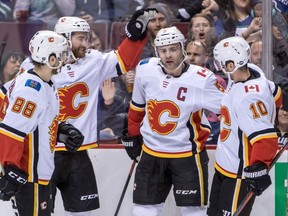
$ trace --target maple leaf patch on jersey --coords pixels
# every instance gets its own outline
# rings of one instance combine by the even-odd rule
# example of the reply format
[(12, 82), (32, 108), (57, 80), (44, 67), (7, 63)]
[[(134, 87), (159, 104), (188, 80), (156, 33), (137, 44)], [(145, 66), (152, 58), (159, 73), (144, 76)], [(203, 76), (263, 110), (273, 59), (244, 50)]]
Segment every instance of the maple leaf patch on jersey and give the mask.
[(255, 84), (253, 85), (245, 85), (244, 88), (246, 93), (249, 92), (259, 92), (259, 86)]

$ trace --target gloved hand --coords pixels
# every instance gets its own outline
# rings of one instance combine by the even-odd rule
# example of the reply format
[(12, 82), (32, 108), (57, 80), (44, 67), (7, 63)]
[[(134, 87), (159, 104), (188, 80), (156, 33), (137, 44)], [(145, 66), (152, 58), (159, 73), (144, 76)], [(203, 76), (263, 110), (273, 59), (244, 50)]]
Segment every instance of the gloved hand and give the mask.
[(138, 162), (138, 156), (140, 156), (142, 149), (142, 142), (143, 144), (142, 136), (130, 136), (128, 135), (128, 131), (129, 130), (125, 129), (122, 134), (121, 140), (129, 157), (133, 160), (137, 160), (135, 161)]
[(4, 166), (5, 175), (1, 175), (0, 178), (0, 199), (4, 201), (9, 201), (11, 198), (13, 196), (19, 192), (21, 190), (22, 186), (26, 184), (28, 176), (28, 174), (24, 171), (14, 166), (8, 165), (10, 166)]
[(252, 165), (248, 166), (245, 168), (244, 169), (244, 175), (246, 178), (246, 182), (249, 184), (248, 189), (253, 191), (256, 196), (258, 196), (262, 194), (264, 190), (266, 190), (271, 184), (271, 179), (268, 173), (268, 168), (264, 163), (260, 162), (259, 163)]
[(148, 9), (141, 9), (136, 11), (133, 15), (129, 22), (127, 24), (125, 28), (125, 32), (127, 37), (132, 40), (134, 41), (141, 40), (145, 38), (147, 33), (147, 25), (150, 20), (151, 19), (155, 16), (158, 11), (156, 9), (152, 8)]
[(58, 127), (58, 130), (57, 141), (63, 142), (65, 144), (65, 148), (69, 151), (72, 152), (76, 152), (82, 144), (84, 140), (84, 137), (80, 131), (71, 124), (67, 122), (61, 122)]
[[(178, 9), (178, 15), (175, 17), (181, 20), (181, 22), (190, 22), (190, 20), (195, 14), (200, 13), (202, 9), (204, 9), (202, 5), (202, 0), (195, 0), (191, 1), (184, 7)], [(173, 8), (172, 9), (173, 11)]]

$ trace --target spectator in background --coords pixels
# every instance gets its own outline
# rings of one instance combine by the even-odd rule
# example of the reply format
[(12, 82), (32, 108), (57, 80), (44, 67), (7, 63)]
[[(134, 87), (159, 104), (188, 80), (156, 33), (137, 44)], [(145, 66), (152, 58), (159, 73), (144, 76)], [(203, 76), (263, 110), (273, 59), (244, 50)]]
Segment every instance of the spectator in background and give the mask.
[(169, 8), (166, 4), (162, 3), (154, 3), (156, 4), (152, 4), (147, 8), (156, 8), (158, 12), (155, 17), (151, 19), (147, 26), (148, 32), (148, 40), (143, 50), (141, 55), (141, 59), (147, 58), (150, 57), (155, 57), (154, 42), (154, 40), (156, 36), (160, 29), (170, 26), (171, 22), (172, 19), (173, 21), (173, 15)]
[(2, 58), (0, 68), (0, 76), (1, 82), (3, 85), (14, 78), (14, 77), (19, 70), (21, 63), (24, 61), (25, 57), (23, 54), (16, 51), (8, 51), (6, 52), (5, 52)]
[(13, 1), (11, 0), (0, 0), (0, 21), (12, 21), (13, 19), (12, 13), (13, 7)]
[(229, 14), (234, 21), (236, 25), (236, 31), (235, 35), (243, 37), (247, 42), (252, 42), (258, 39), (261, 37), (262, 19), (262, 17), (256, 17), (254, 16), (252, 8), (257, 4), (257, 2), (248, 0), (242, 1), (244, 0), (230, 0), (232, 1), (228, 1), (228, 5), (227, 9)]
[[(287, 56), (288, 45), (281, 35), (281, 33), (276, 26), (272, 26), (273, 40), (273, 63), (272, 67), (273, 71), (273, 80), (276, 84), (283, 85), (288, 83), (288, 54)], [(261, 39), (259, 39), (250, 44), (251, 50), (250, 62), (254, 64), (261, 68), (262, 68), (263, 49), (263, 45)]]
[(218, 36), (218, 40), (235, 35), (236, 27), (236, 25), (234, 21), (229, 15), (227, 11), (223, 8), (214, 0), (203, 0), (202, 5), (203, 9), (201, 13), (213, 15), (214, 21), (215, 34)]
[(14, 19), (19, 22), (33, 22), (31, 23), (39, 22), (43, 22), (48, 24), (48, 29), (49, 29), (53, 30), (56, 23), (58, 19), (62, 16), (68, 16), (73, 15), (73, 14), (75, 10), (75, 0), (43, 0), (39, 1), (27, 0), (16, 0), (13, 15)]
[(95, 26), (91, 25), (90, 28), (90, 48), (93, 49), (103, 52), (103, 49), (102, 42), (99, 36), (99, 32), (96, 28)]
[(133, 89), (133, 85), (135, 76), (135, 70), (130, 70), (124, 75), (110, 79), (104, 81), (102, 85), (101, 91), (103, 99), (102, 104), (100, 101), (98, 109), (102, 114), (99, 121), (100, 125), (100, 139), (103, 138), (103, 131), (101, 130), (108, 128), (112, 129), (113, 133), (109, 135), (115, 135), (119, 138), (121, 136), (124, 128), (127, 128), (127, 121), (128, 111), (131, 99)]
[(131, 18), (133, 13), (137, 10), (145, 8), (144, 7), (144, 0), (107, 0), (112, 3), (110, 3), (112, 7), (112, 21), (127, 21)]
[(199, 40), (195, 40), (187, 43), (186, 48), (187, 57), (186, 62), (192, 64), (204, 67), (206, 67), (206, 65), (205, 65), (208, 59), (208, 53), (207, 53), (205, 44)]
[(254, 41), (251, 45), (251, 55), (250, 59), (252, 63), (253, 63), (259, 67), (262, 68), (262, 61), (263, 51), (262, 40), (256, 40), (258, 41)]
[(277, 132), (278, 138), (278, 143), (282, 144), (283, 146), (288, 140), (288, 111), (286, 111), (283, 109), (283, 105), (278, 109), (277, 116), (275, 123), (275, 127)]
[(135, 0), (101, 0), (97, 1), (93, 0), (76, 0), (76, 10), (74, 14), (76, 16), (78, 16), (84, 19), (89, 23), (98, 22), (107, 22), (109, 23), (114, 21), (118, 21), (131, 18), (132, 14), (137, 10), (143, 8), (144, 2), (139, 1)]
[(98, 1), (92, 0), (75, 0), (76, 2), (76, 9), (74, 15), (80, 17), (85, 20), (89, 23), (98, 22), (110, 22), (112, 19), (112, 7), (110, 1), (102, 0)]
[[(228, 30), (230, 31), (223, 31), (221, 35), (217, 35), (217, 31), (215, 31), (215, 24), (214, 26), (215, 21), (213, 16), (211, 13), (207, 13), (207, 10), (206, 13), (199, 13), (194, 16), (190, 21), (190, 30), (188, 36), (188, 40), (199, 40), (205, 43), (208, 54), (211, 58), (213, 58), (212, 53), (213, 48), (215, 45), (220, 39), (228, 37), (230, 35), (234, 35), (235, 33), (236, 26), (234, 25), (232, 21), (223, 21), (222, 26), (223, 24), (223, 28)], [(229, 27), (225, 27), (231, 23), (233, 24)], [(212, 10), (217, 10), (216, 8)], [(213, 65), (212, 63), (211, 66)]]

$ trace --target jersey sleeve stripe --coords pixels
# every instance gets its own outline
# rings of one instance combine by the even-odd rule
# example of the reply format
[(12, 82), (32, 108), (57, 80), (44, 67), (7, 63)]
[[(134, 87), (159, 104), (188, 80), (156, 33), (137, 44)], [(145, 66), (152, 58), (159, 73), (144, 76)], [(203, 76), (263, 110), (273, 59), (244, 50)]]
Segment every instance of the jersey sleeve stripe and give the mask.
[(7, 92), (7, 89), (3, 86), (1, 86), (1, 94), (2, 92), (4, 96)]
[(138, 104), (133, 101), (131, 101), (130, 106), (130, 108), (136, 111), (143, 112), (145, 109), (145, 104), (140, 105), (142, 104)]
[(5, 135), (3, 136), (7, 136), (21, 142), (23, 142), (26, 135), (26, 134), (11, 127), (10, 127), (7, 125), (3, 123), (1, 123), (0, 126), (0, 134)]
[(262, 139), (278, 138), (277, 137), (277, 136), (276, 132), (274, 128), (269, 128), (271, 129), (267, 129), (260, 131), (258, 131), (252, 134), (248, 137), (249, 140), (252, 145), (256, 142)]
[(275, 89), (273, 93), (274, 100), (277, 108), (279, 108), (282, 104), (282, 92), (281, 88), (277, 85), (275, 83)]
[(116, 54), (118, 58), (118, 62), (116, 66), (117, 71), (118, 75), (125, 74), (127, 71), (125, 67), (124, 63), (121, 57), (120, 56), (118, 51), (116, 51)]

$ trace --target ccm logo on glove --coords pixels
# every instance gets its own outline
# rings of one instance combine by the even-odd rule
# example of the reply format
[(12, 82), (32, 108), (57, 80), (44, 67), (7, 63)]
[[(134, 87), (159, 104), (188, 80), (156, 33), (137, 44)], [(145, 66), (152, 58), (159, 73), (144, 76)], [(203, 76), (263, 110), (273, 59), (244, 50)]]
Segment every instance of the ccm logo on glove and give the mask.
[(10, 171), (9, 170), (8, 174), (11, 178), (16, 180), (18, 182), (22, 184), (26, 184), (27, 180), (28, 179), (23, 178), (15, 173), (16, 172)]

